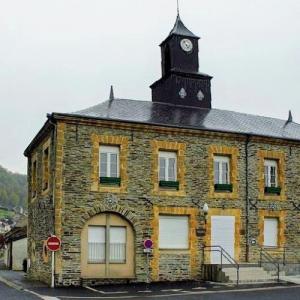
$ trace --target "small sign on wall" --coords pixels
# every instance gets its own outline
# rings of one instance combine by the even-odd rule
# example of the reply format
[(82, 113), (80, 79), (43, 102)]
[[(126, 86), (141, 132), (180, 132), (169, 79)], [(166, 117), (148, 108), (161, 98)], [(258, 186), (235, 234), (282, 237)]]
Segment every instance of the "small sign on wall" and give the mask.
[(198, 229), (196, 230), (196, 234), (198, 237), (202, 237), (205, 236), (205, 229), (203, 228)]

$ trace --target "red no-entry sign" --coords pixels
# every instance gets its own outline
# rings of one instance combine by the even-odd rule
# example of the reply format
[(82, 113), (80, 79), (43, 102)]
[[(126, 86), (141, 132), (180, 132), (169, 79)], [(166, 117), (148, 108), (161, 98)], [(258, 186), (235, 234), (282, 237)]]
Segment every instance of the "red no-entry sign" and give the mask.
[(49, 251), (53, 251), (54, 252), (60, 250), (61, 242), (61, 241), (58, 237), (54, 236), (52, 236), (48, 238), (46, 244)]

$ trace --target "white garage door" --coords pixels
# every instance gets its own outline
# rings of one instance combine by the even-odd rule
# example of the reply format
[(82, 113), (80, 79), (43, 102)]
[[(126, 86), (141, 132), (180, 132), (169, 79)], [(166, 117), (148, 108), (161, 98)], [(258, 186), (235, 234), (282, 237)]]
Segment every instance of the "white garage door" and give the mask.
[[(235, 238), (235, 216), (211, 216), (211, 246), (220, 246), (224, 248), (230, 255), (233, 259), (235, 256), (234, 250)], [(211, 252), (211, 264), (221, 264), (221, 254), (218, 252)], [(226, 262), (223, 255), (223, 263), (227, 263)], [(214, 248), (217, 249), (219, 248)]]

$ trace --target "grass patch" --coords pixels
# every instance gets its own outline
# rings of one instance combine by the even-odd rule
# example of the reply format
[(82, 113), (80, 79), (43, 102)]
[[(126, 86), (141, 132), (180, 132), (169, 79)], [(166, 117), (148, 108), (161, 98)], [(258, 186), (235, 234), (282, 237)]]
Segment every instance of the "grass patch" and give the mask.
[(13, 217), (15, 213), (12, 211), (5, 210), (0, 208), (0, 219), (7, 217)]

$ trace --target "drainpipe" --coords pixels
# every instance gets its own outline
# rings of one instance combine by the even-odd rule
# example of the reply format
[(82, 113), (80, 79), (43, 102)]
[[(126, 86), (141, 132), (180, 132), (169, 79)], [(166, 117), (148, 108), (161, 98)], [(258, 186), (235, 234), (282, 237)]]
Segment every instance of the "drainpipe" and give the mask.
[(245, 258), (246, 262), (249, 262), (249, 190), (248, 171), (249, 167), (248, 156), (249, 136), (250, 135), (246, 135), (245, 148), (245, 156), (246, 178), (245, 182), (246, 188), (246, 226), (245, 230), (246, 232), (246, 247)]

